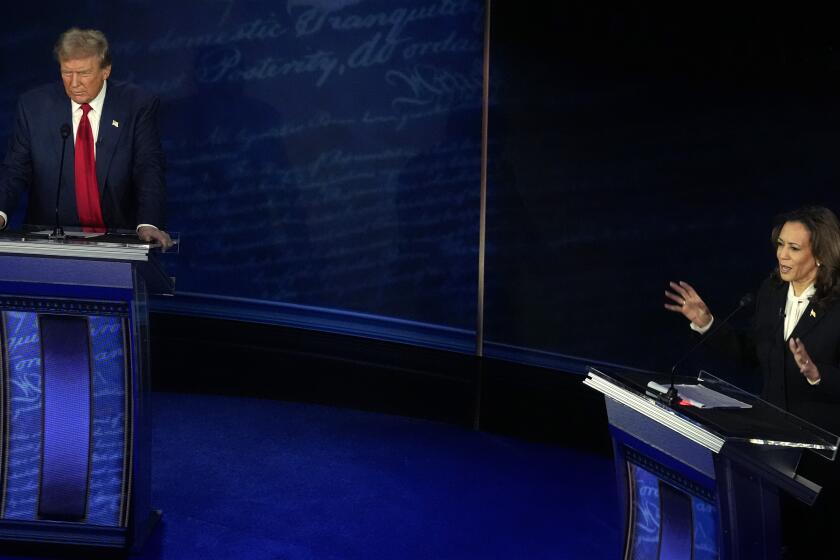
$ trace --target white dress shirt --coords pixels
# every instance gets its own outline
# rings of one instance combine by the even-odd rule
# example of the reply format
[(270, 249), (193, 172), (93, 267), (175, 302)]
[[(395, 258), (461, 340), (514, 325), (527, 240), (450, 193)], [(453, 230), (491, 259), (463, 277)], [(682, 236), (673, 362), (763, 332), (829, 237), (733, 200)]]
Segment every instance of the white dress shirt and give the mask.
[[(94, 143), (94, 154), (96, 154), (96, 150), (102, 110), (106, 94), (107, 86), (107, 80), (106, 80), (97, 96), (89, 102), (91, 109), (88, 113), (88, 119), (91, 126)], [(77, 136), (79, 124), (83, 114), (82, 105), (70, 99), (72, 107), (72, 117), (74, 145)]]
[(802, 292), (800, 296), (794, 295), (794, 291), (792, 283), (789, 286), (785, 308), (784, 335), (784, 339), (788, 340), (795, 327), (808, 305), (810, 299), (816, 292), (814, 285), (811, 285)]

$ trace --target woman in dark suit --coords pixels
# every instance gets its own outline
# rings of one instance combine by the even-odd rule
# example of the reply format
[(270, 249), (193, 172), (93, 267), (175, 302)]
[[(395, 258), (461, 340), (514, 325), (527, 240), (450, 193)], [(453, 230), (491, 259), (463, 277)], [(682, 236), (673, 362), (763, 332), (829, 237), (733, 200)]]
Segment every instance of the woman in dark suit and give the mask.
[[(823, 207), (805, 207), (788, 214), (773, 228), (771, 241), (776, 247), (777, 267), (763, 283), (756, 298), (756, 307), (751, 330), (745, 336), (737, 336), (725, 327), (716, 336), (716, 346), (722, 346), (727, 354), (737, 356), (743, 363), (759, 365), (763, 381), (762, 396), (770, 402), (835, 434), (840, 433), (840, 223), (832, 211)], [(802, 511), (796, 504), (785, 507), (785, 527), (794, 529), (799, 552), (811, 543), (825, 543), (840, 518), (839, 490), (840, 469), (837, 465), (806, 453), (803, 466), (816, 481), (825, 487), (813, 511)], [(710, 329), (714, 321), (713, 314), (695, 289), (686, 282), (671, 282), (664, 295), (670, 300), (665, 309), (681, 314), (691, 321), (691, 328), (703, 334)], [(821, 558), (819, 548), (808, 557)]]

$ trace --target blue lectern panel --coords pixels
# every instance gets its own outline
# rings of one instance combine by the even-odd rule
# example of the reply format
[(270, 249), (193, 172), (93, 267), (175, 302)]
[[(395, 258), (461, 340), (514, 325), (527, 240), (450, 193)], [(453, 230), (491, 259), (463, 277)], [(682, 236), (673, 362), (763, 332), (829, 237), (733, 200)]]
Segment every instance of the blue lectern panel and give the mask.
[[(84, 524), (115, 527), (123, 525), (128, 472), (125, 468), (130, 429), (126, 418), (128, 361), (127, 356), (127, 306), (124, 313), (109, 315), (73, 315), (87, 320), (90, 349), (91, 415), (88, 426), (79, 426), (80, 431), (91, 434), (88, 476)], [(5, 476), (2, 482), (3, 498), (2, 518), (33, 521), (39, 518), (39, 485), (44, 457), (44, 413), (42, 389), (43, 364), (41, 359), (43, 342), (39, 335), (39, 313), (32, 311), (4, 310), (2, 314), (5, 365), (3, 419), (8, 437), (2, 458)]]
[(694, 560), (711, 560), (719, 558), (718, 537), (718, 510), (716, 506), (710, 503), (695, 497), (693, 501), (694, 533)]
[(41, 454), (42, 418), (40, 343), (36, 313), (8, 311), (3, 313), (8, 371), (8, 383), (3, 384), (8, 387), (7, 410), (4, 419), (8, 424), (7, 452), (4, 458), (6, 469), (5, 492), (3, 498), (3, 518), (29, 520), (36, 519), (39, 470)]
[(93, 364), (93, 405), (95, 413), (93, 431), (93, 451), (88, 516), (87, 523), (112, 526), (119, 524), (125, 474), (124, 465), (127, 430), (125, 410), (126, 404), (126, 384), (125, 325), (122, 317), (104, 316), (89, 317)]
[(636, 559), (650, 559), (658, 557), (659, 534), (660, 519), (659, 514), (659, 480), (655, 475), (636, 465), (629, 464), (631, 480), (633, 487), (632, 504), (633, 510), (631, 519), (633, 524), (631, 528), (633, 534), (631, 558)]
[(693, 527), (691, 498), (685, 493), (661, 481), (659, 487), (660, 509), (660, 537), (659, 560), (682, 560), (692, 558)]
[(42, 380), (43, 422), (38, 514), (39, 519), (71, 521), (83, 521), (86, 515), (90, 463), (91, 421), (91, 364), (88, 320), (83, 316), (49, 314), (38, 317), (42, 352), (41, 360)]
[[(660, 476), (632, 462), (627, 462), (631, 488), (631, 533), (629, 558), (636, 560), (690, 558), (697, 560), (709, 560), (719, 558), (717, 535), (718, 511), (714, 504), (686, 490), (687, 485), (678, 487), (667, 482)], [(671, 472), (667, 479), (672, 482), (676, 476)]]

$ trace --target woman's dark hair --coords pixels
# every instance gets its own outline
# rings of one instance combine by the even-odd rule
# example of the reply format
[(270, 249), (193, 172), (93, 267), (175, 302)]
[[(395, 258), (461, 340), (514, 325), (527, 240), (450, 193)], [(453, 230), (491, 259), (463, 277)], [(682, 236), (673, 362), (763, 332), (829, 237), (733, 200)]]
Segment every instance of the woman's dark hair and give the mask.
[[(812, 300), (815, 305), (821, 305), (836, 298), (840, 297), (840, 222), (834, 213), (827, 208), (819, 206), (806, 206), (780, 216), (777, 220), (771, 235), (771, 242), (775, 248), (782, 228), (786, 222), (799, 222), (809, 231), (811, 250), (816, 260), (819, 264), (815, 284), (816, 292)], [(773, 274), (774, 278), (780, 281), (778, 267)]]

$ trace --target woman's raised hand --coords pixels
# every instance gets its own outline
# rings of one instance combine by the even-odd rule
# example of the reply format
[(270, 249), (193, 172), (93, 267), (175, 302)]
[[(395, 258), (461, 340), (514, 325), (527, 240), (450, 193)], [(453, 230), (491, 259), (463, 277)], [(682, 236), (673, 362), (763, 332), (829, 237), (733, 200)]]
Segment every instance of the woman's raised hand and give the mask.
[(708, 325), (712, 319), (712, 315), (705, 303), (692, 286), (685, 282), (681, 281), (679, 282), (669, 282), (670, 289), (665, 289), (665, 296), (674, 303), (664, 303), (665, 308), (674, 312), (680, 313), (693, 323), (698, 327), (702, 328)]

